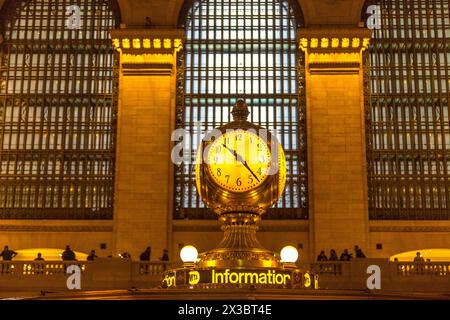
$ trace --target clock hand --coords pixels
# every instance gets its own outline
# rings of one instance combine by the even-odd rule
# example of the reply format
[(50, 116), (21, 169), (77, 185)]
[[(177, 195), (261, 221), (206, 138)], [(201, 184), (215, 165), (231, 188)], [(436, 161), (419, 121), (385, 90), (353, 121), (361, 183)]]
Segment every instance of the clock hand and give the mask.
[(236, 151), (232, 149), (231, 149), (225, 144), (223, 144), (224, 147), (233, 154), (233, 155), (237, 161), (241, 161), (238, 159), (238, 155)]
[(251, 170), (246, 161), (244, 161), (243, 164), (251, 173), (255, 178), (259, 183), (260, 181), (258, 177), (257, 177), (255, 173)]
[(223, 144), (224, 147), (233, 154), (237, 161), (241, 162), (245, 167), (255, 178), (258, 182), (260, 182), (259, 178), (256, 175), (250, 168), (247, 163), (235, 150), (231, 149), (225, 144)]

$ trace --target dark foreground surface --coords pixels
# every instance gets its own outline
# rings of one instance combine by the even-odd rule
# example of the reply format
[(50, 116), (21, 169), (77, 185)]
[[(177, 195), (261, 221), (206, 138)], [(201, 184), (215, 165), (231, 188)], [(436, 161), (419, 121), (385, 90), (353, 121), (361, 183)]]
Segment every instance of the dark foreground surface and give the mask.
[(285, 300), (416, 300), (450, 300), (450, 294), (446, 293), (439, 294), (421, 293), (376, 292), (327, 290), (310, 291), (294, 290), (247, 290), (243, 289), (239, 290), (215, 290), (211, 289), (206, 291), (174, 289), (167, 290), (161, 289), (151, 289), (149, 290), (125, 290), (103, 291), (87, 291), (69, 292), (60, 293), (56, 292), (12, 293), (2, 292), (1, 298), (5, 299), (34, 300), (188, 300), (192, 301), (197, 300), (245, 300), (249, 301)]

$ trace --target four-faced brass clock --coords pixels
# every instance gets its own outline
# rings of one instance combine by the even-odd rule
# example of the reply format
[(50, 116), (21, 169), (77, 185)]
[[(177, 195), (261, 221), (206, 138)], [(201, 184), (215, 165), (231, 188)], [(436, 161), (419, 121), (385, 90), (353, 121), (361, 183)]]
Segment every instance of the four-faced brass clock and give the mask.
[(235, 105), (232, 113), (235, 120), (207, 135), (203, 140), (197, 154), (196, 175), (197, 189), (204, 203), (218, 214), (229, 213), (253, 213), (262, 214), (276, 202), (282, 194), (285, 185), (286, 173), (285, 159), (282, 147), (268, 131), (251, 123), (246, 120), (249, 113), (247, 107), (241, 99)]

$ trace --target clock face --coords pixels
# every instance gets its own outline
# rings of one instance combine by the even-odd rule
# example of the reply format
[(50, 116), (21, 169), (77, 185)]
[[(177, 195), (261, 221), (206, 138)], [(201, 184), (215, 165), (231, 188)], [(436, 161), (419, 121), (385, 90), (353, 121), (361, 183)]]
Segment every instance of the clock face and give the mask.
[(268, 176), (268, 172), (271, 165), (271, 155), (269, 147), (264, 140), (257, 135), (251, 132), (243, 130), (234, 130), (224, 134), (218, 138), (211, 144), (207, 154), (208, 168), (209, 173), (216, 184), (229, 191), (240, 193), (252, 190), (262, 184)]

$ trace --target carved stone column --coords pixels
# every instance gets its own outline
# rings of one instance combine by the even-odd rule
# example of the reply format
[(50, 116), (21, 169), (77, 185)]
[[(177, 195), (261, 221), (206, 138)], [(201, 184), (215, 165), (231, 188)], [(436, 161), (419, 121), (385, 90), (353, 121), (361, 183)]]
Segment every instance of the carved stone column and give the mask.
[(184, 36), (183, 30), (129, 29), (111, 30), (113, 44), (120, 54), (120, 78), (117, 153), (114, 227), (115, 253), (129, 251), (134, 259), (148, 246), (152, 247), (152, 259), (157, 259), (161, 254), (163, 249), (169, 249), (173, 194), (172, 189), (171, 134), (174, 124), (176, 67), (177, 53), (182, 48)]
[(368, 251), (368, 217), (364, 112), (364, 105), (362, 55), (369, 43), (371, 34), (368, 29), (301, 29), (298, 33), (299, 45), (306, 55), (306, 72), (308, 128), (308, 152), (310, 199), (310, 230), (313, 258), (323, 249), (328, 255), (330, 249), (336, 249), (339, 253), (346, 248), (353, 252), (353, 245), (358, 245), (364, 250)]

